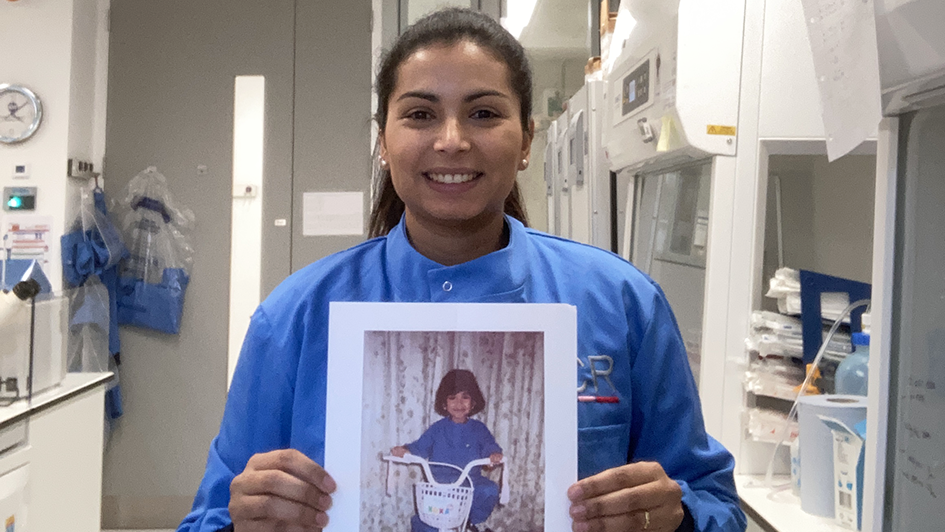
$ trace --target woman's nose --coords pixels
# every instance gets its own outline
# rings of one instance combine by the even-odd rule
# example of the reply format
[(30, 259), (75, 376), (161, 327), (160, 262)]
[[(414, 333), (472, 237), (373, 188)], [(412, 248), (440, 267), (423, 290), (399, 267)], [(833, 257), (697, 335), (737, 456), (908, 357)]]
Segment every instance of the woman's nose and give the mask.
[(470, 144), (466, 138), (465, 133), (459, 119), (451, 117), (445, 120), (439, 130), (435, 144), (434, 149), (438, 151), (451, 152), (456, 152), (465, 151), (470, 149)]

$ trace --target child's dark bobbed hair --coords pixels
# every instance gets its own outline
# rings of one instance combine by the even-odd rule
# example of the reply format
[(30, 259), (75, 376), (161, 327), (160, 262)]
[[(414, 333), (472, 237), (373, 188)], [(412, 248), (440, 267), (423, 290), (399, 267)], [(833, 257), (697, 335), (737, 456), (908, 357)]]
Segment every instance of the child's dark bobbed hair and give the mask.
[(439, 414), (445, 417), (449, 417), (449, 412), (447, 410), (447, 398), (461, 392), (465, 392), (469, 394), (473, 401), (472, 407), (469, 414), (470, 417), (482, 411), (485, 405), (485, 401), (476, 379), (471, 371), (462, 369), (453, 369), (446, 373), (442, 379), (436, 392), (435, 403), (435, 411)]

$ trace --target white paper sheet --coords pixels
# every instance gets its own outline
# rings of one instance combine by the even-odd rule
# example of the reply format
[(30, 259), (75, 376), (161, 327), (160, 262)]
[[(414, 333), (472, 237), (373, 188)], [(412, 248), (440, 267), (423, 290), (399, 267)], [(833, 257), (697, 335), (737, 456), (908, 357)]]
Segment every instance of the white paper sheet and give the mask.
[(881, 116), (881, 97), (876, 30), (873, 0), (802, 0), (813, 57), (814, 67), (820, 93), (827, 144), (828, 160), (833, 161), (848, 153), (876, 132)]
[[(404, 522), (397, 524), (396, 530), (410, 530), (409, 518), (415, 510), (410, 486), (421, 476), (418, 467), (394, 464), (400, 498), (378, 494), (377, 484), (384, 480), (382, 455), (388, 454), (391, 446), (406, 444), (406, 440), (371, 444), (367, 434), (378, 434), (366, 424), (399, 427), (426, 415), (404, 401), (405, 392), (392, 390), (389, 402), (365, 406), (366, 397), (386, 384), (372, 380), (378, 355), (367, 346), (377, 344), (370, 335), (400, 332), (422, 334), (427, 341), (416, 343), (424, 348), (440, 334), (468, 335), (483, 332), (482, 340), (475, 338), (461, 351), (459, 369), (475, 370), (484, 392), (488, 408), (536, 408), (544, 414), (540, 420), (530, 416), (528, 425), (543, 427), (543, 431), (530, 432), (528, 426), (504, 426), (501, 420), (482, 419), (502, 447), (511, 481), (512, 507), (495, 509), (490, 519), (504, 519), (498, 512), (514, 512), (516, 503), (522, 512), (541, 516), (541, 528), (526, 528), (551, 532), (571, 531), (567, 488), (577, 480), (577, 410), (575, 395), (577, 371), (576, 308), (562, 304), (340, 303), (331, 303), (329, 321), (328, 371), (325, 467), (337, 482), (327, 532), (374, 532), (366, 523), (379, 513), (405, 515)], [(484, 357), (479, 347), (488, 335), (506, 332), (509, 343), (521, 342), (522, 335), (541, 335), (540, 349), (536, 349), (536, 359), (528, 358), (543, 385), (544, 394), (523, 395), (521, 376), (509, 369), (513, 363)], [(543, 452), (543, 464), (530, 463), (514, 453), (509, 434), (520, 434)], [(438, 363), (432, 367), (427, 363), (418, 368), (396, 366), (393, 371), (426, 375), (433, 386), (450, 367)], [(522, 398), (514, 405), (495, 405), (495, 392), (500, 389)], [(538, 467), (545, 484), (536, 488), (543, 496), (529, 497), (537, 483), (525, 473)], [(415, 341), (402, 333), (390, 335), (410, 342)], [(512, 349), (510, 357), (523, 357), (521, 349)]]
[(303, 236), (350, 235), (364, 235), (364, 213), (363, 209), (364, 197), (363, 192), (310, 192), (303, 194)]

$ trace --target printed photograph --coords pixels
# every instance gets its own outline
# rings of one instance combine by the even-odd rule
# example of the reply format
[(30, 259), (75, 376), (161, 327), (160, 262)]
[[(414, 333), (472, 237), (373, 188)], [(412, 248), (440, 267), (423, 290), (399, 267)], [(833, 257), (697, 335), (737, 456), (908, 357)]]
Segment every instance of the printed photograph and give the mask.
[(545, 530), (545, 364), (543, 332), (428, 331), (364, 331), (362, 406), (360, 424), (360, 532), (541, 532)]

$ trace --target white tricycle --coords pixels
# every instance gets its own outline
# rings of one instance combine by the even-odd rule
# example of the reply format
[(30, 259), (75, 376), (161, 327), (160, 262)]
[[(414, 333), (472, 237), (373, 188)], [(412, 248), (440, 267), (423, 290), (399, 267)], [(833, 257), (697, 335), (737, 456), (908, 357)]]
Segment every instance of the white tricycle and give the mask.
[[(490, 458), (477, 459), (470, 462), (463, 468), (448, 463), (430, 462), (423, 458), (408, 453), (402, 458), (391, 455), (381, 456), (388, 463), (387, 486), (387, 494), (392, 495), (393, 469), (390, 464), (418, 465), (422, 468), (425, 480), (414, 485), (417, 513), (422, 522), (442, 532), (465, 532), (472, 504), (474, 487), (469, 475), (474, 467), (493, 465)], [(451, 483), (438, 483), (430, 470), (430, 465), (446, 467), (461, 472), (457, 480)], [(506, 479), (508, 471), (504, 461), (494, 465), (503, 465), (503, 471), (500, 478), (500, 504), (507, 504), (509, 497)]]

